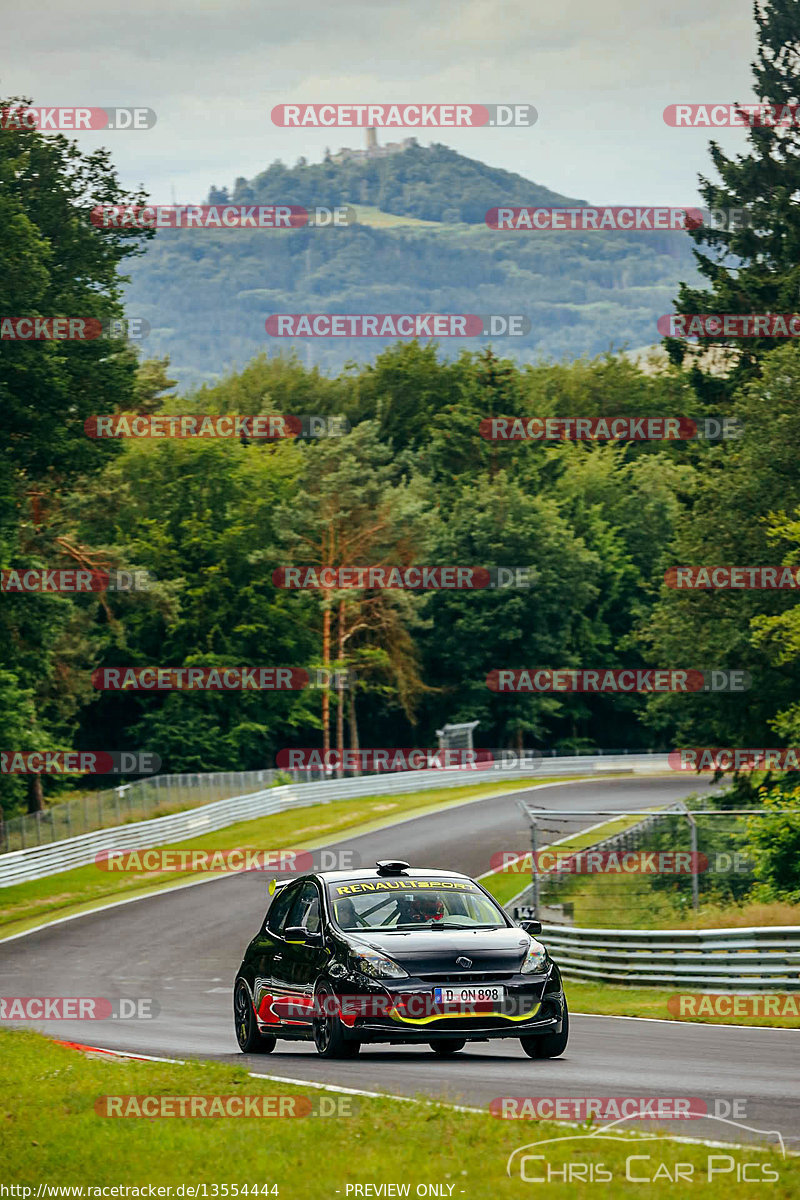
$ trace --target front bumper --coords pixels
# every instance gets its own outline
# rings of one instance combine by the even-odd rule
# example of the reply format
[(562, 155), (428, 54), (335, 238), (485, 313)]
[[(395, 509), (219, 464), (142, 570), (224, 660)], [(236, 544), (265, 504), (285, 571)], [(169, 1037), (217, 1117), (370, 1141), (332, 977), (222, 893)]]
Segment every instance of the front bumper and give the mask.
[(561, 1032), (565, 1003), (559, 980), (550, 976), (532, 981), (506, 980), (506, 1001), (502, 1004), (473, 1011), (443, 1011), (430, 1003), (432, 984), (416, 980), (404, 980), (402, 988), (382, 989), (384, 1006), (368, 1005), (361, 1010), (359, 1004), (343, 1004), (342, 1022), (351, 1038), (366, 1042), (425, 1043), (435, 1039), (482, 1040), (512, 1037), (516, 1038)]

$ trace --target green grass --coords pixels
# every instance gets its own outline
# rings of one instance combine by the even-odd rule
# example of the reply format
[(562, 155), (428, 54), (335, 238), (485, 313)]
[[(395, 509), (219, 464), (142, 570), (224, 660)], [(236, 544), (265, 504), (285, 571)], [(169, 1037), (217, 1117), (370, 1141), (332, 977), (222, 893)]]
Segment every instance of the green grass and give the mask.
[(697, 913), (692, 909), (690, 883), (687, 877), (676, 879), (669, 891), (656, 887), (653, 877), (642, 874), (624, 875), (597, 875), (571, 877), (563, 897), (573, 905), (573, 919), (576, 926), (587, 928), (681, 929), (681, 930), (800, 924), (800, 906), (783, 902), (763, 903), (745, 896), (738, 902), (721, 903), (712, 897), (705, 900), (701, 891)]
[(729, 1016), (723, 1014), (676, 1017), (668, 1007), (668, 1000), (680, 993), (697, 995), (705, 991), (712, 994), (721, 992), (719, 988), (704, 989), (701, 984), (674, 986), (668, 988), (621, 986), (569, 978), (565, 973), (564, 986), (571, 1012), (654, 1018), (704, 1024), (744, 1025), (753, 1027), (770, 1026), (785, 1028), (800, 1028), (800, 992), (791, 992), (798, 1014), (749, 1016), (734, 1013)]
[[(213, 1196), (212, 1185), (277, 1184), (280, 1200), (331, 1200), (338, 1193), (346, 1200), (348, 1184), (409, 1184), (411, 1198), (420, 1184), (453, 1185), (452, 1200), (514, 1200), (528, 1191), (518, 1175), (506, 1176), (507, 1155), (528, 1142), (589, 1132), (552, 1123), (497, 1119), (489, 1115), (458, 1112), (446, 1106), (343, 1096), (351, 1115), (293, 1118), (107, 1118), (94, 1111), (101, 1096), (308, 1095), (313, 1103), (336, 1094), (249, 1077), (243, 1067), (199, 1062), (178, 1065), (89, 1058), (30, 1032), (0, 1031), (0, 1055), (4, 1064), (0, 1084), (0, 1177), (5, 1185), (50, 1185), (207, 1185), (207, 1196)], [(553, 1200), (616, 1195), (653, 1199), (653, 1184), (625, 1182), (625, 1157), (649, 1154), (649, 1161), (637, 1161), (635, 1175), (653, 1175), (663, 1162), (674, 1175), (676, 1163), (693, 1164), (692, 1196), (752, 1200), (754, 1183), (737, 1183), (730, 1172), (708, 1184), (709, 1155), (723, 1155), (723, 1151), (658, 1139), (644, 1143), (634, 1136), (622, 1142), (560, 1142), (531, 1151), (545, 1153), (552, 1169), (563, 1169), (565, 1163), (604, 1164), (614, 1177), (614, 1191), (556, 1178), (546, 1191)], [(771, 1151), (731, 1149), (732, 1167), (745, 1162), (777, 1171), (780, 1185), (769, 1196), (800, 1195), (800, 1160), (783, 1160)], [(687, 1185), (665, 1186), (658, 1195), (681, 1196)], [(442, 1066), (430, 1055), (428, 1077)], [(529, 1163), (528, 1171), (539, 1175), (545, 1164)], [(692, 1133), (683, 1122), (680, 1134)], [(538, 1064), (530, 1062), (532, 1080)]]
[[(312, 849), (334, 842), (345, 831), (355, 835), (395, 822), (412, 813), (418, 815), (467, 801), (555, 781), (532, 778), (499, 785), (495, 782), (391, 796), (379, 796), (341, 800), (266, 816), (168, 846), (160, 849), (274, 849), (285, 848)], [(112, 900), (146, 894), (204, 876), (191, 871), (112, 874), (92, 864), (0, 890), (0, 936), (9, 936), (33, 927), (45, 920), (72, 915)]]
[[(502, 905), (506, 905), (526, 888), (531, 876), (531, 854), (529, 850), (520, 862), (498, 870), (479, 879), (481, 883)], [(639, 822), (642, 818), (642, 813), (637, 813), (629, 817), (623, 817), (609, 821), (591, 831), (584, 831), (558, 841), (556, 844), (559, 851), (564, 850), (578, 851), (616, 834)], [(552, 848), (548, 845), (539, 849), (543, 851)]]
[(358, 204), (354, 206), (357, 214), (357, 223), (378, 228), (393, 228), (400, 227), (424, 229), (428, 228), (443, 229), (452, 229), (454, 226), (431, 220), (414, 218), (385, 212), (374, 206)]

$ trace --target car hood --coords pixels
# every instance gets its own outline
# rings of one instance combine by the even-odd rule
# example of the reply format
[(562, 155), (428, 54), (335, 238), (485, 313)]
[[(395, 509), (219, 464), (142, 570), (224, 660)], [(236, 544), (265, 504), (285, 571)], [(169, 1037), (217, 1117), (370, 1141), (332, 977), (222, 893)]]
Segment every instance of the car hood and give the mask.
[[(444, 973), (456, 975), (489, 972), (516, 972), (532, 940), (521, 928), (504, 927), (497, 929), (467, 929), (450, 931), (433, 929), (405, 931), (378, 931), (348, 936), (348, 940), (356, 951), (361, 946), (371, 948), (385, 954), (402, 965), (411, 974)], [(460, 957), (471, 959), (471, 965), (466, 967), (455, 962)]]

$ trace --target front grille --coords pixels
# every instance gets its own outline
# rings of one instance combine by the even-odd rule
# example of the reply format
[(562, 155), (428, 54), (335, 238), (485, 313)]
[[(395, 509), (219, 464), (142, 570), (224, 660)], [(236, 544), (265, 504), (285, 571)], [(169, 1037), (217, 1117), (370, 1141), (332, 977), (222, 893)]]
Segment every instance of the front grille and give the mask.
[(450, 1018), (432, 1022), (425, 1028), (432, 1032), (446, 1031), (455, 1032), (470, 1032), (474, 1033), (478, 1030), (507, 1030), (511, 1027), (508, 1021), (492, 1014), (483, 1014), (479, 1017), (465, 1018)]
[(458, 974), (418, 974), (418, 978), (426, 982), (437, 983), (452, 983), (466, 985), (501, 981), (512, 978), (516, 972), (475, 973), (471, 972), (465, 972)]

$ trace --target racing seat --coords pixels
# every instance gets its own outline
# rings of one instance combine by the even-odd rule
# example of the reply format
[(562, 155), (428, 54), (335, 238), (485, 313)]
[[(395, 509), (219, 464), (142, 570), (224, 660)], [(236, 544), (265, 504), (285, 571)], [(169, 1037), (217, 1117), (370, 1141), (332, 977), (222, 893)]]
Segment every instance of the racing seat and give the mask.
[(356, 910), (352, 900), (347, 898), (335, 902), (334, 909), (337, 922), (344, 929), (353, 929), (357, 927), (358, 923)]

